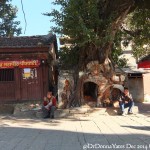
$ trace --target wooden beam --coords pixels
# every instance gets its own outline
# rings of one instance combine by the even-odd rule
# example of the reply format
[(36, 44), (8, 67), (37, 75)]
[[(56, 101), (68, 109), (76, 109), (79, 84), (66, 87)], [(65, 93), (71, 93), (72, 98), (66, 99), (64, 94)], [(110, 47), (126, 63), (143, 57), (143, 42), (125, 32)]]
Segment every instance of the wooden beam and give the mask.
[(34, 52), (48, 52), (50, 47), (33, 47), (19, 48), (13, 48), (9, 47), (11, 48), (0, 48), (0, 53), (17, 53), (15, 52), (19, 53)]
[(0, 54), (0, 60), (13, 60), (28, 59), (41, 59), (39, 60), (44, 59), (48, 59), (48, 53), (22, 53), (18, 54), (14, 53), (10, 53), (8, 54)]

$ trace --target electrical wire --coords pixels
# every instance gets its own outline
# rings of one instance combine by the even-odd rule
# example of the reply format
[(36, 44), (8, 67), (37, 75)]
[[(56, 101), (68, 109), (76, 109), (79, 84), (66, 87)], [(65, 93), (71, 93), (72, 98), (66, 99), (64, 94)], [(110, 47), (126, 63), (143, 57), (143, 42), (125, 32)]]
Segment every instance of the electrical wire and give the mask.
[(25, 24), (24, 34), (25, 34), (27, 26), (26, 16), (24, 10), (23, 4), (22, 0), (21, 0), (22, 12), (23, 10)]

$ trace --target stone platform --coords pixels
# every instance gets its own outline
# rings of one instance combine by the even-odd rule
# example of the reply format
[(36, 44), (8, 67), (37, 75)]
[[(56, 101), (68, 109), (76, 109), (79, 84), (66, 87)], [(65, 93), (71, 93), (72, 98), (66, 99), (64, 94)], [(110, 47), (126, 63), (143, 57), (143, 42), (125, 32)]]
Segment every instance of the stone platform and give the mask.
[[(85, 115), (83, 114), (88, 115), (96, 112), (100, 114), (107, 114), (111, 115), (115, 116), (113, 115), (118, 115), (118, 108), (111, 107), (103, 108), (93, 108), (82, 106), (84, 107), (78, 107), (67, 109), (57, 109), (55, 112), (55, 118), (66, 118), (70, 116)], [(42, 111), (39, 109), (32, 109), (34, 110), (29, 110), (17, 111), (15, 110), (13, 114), (13, 116), (17, 117), (30, 118), (43, 118)], [(139, 106), (135, 106), (133, 109), (133, 111), (136, 115), (139, 112), (138, 107)]]

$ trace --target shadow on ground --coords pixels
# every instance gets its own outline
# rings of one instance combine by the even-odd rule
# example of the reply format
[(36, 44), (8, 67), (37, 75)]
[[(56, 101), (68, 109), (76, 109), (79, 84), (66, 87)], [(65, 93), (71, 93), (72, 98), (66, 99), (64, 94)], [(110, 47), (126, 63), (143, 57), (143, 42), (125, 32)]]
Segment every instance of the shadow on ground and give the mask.
[(138, 130), (145, 130), (150, 131), (150, 126), (121, 126), (123, 127), (130, 128)]
[(0, 127), (0, 134), (2, 138), (0, 144), (1, 150), (21, 150), (25, 149), (32, 150), (73, 150), (94, 149), (118, 149), (130, 149), (128, 148), (138, 149), (138, 146), (141, 145), (147, 146), (149, 150), (149, 143), (148, 145), (149, 140), (149, 136), (144, 134), (116, 134), (118, 135), (113, 134), (97, 133), (98, 134), (91, 133), (73, 132), (68, 130), (62, 131), (63, 130), (42, 129), (24, 128), (16, 127), (12, 127), (6, 126), (8, 127)]
[(74, 122), (81, 121), (79, 122), (85, 121), (83, 122), (88, 121), (90, 120), (86, 119), (80, 119), (73, 116), (72, 117), (60, 118), (51, 119), (49, 118), (44, 119), (42, 118), (38, 119), (40, 118), (29, 118), (19, 117), (15, 117), (12, 115), (0, 115), (0, 119), (3, 120), (7, 121), (8, 120), (10, 121), (11, 119), (12, 123), (18, 123), (16, 122), (24, 123), (35, 124), (39, 123), (43, 123), (44, 125), (55, 126), (59, 126), (62, 120), (65, 121), (63, 120)]
[(138, 106), (139, 112), (141, 114), (143, 114), (149, 117), (150, 117), (150, 103), (137, 103), (134, 105)]

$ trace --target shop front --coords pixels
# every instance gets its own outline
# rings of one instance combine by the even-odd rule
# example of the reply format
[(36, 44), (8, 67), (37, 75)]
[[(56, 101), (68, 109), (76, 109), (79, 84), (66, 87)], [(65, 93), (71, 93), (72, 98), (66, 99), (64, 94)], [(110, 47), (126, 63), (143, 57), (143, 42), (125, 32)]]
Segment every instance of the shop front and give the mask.
[[(52, 76), (56, 76), (54, 71), (50, 69), (56, 70), (54, 66), (50, 66), (49, 62), (53, 60), (54, 62), (54, 58), (51, 56), (49, 56), (50, 50), (55, 48), (54, 47), (53, 43), (50, 43), (50, 46), (38, 47), (29, 47), (25, 48), (26, 45), (22, 48), (16, 46), (15, 49), (11, 47), (6, 49), (6, 47), (2, 48), (0, 47), (0, 98), (0, 102), (14, 101), (31, 100), (41, 100), (46, 93), (49, 89), (49, 84), (56, 84), (55, 81), (52, 81)], [(32, 36), (27, 38), (32, 39)], [(5, 50), (10, 49), (7, 51)]]
[(34, 99), (41, 98), (41, 95), (42, 97), (40, 86), (41, 88), (40, 77), (40, 61), (36, 60), (28, 60), (28, 61), (21, 60), (19, 61), (0, 61), (0, 93), (1, 99), (8, 100), (22, 99), (23, 100)]

